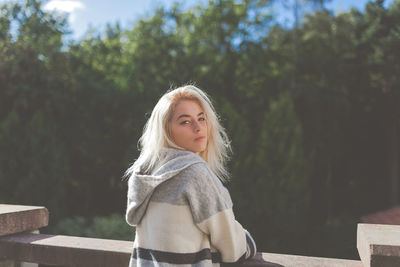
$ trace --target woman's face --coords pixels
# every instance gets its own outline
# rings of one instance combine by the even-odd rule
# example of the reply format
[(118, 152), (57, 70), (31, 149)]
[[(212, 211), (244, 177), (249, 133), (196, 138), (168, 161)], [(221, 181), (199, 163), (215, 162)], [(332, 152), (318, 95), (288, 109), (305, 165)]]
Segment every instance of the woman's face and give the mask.
[(171, 136), (174, 142), (179, 146), (185, 149), (196, 153), (204, 151), (206, 149), (208, 140), (207, 132), (207, 123), (205, 114), (198, 102), (191, 100), (180, 100), (177, 104), (171, 120), (169, 125), (170, 129)]

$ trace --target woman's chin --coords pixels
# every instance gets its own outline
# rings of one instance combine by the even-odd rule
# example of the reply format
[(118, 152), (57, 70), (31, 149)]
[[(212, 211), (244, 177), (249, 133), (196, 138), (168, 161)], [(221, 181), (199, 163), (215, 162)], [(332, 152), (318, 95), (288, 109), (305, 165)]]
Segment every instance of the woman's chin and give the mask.
[(205, 151), (206, 148), (204, 147), (192, 147), (194, 148), (186, 149), (194, 153), (198, 154), (204, 151)]

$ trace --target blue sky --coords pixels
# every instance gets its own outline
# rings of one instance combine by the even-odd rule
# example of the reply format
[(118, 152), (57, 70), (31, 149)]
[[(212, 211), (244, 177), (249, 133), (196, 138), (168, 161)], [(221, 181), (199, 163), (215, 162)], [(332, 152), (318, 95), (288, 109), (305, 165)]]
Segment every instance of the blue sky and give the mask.
[[(130, 26), (141, 17), (149, 16), (156, 7), (161, 5), (169, 8), (176, 0), (86, 0), (43, 0), (45, 9), (50, 10), (56, 10), (60, 12), (65, 12), (68, 14), (69, 26), (72, 31), (71, 38), (76, 40), (84, 36), (89, 27), (102, 31), (107, 23), (114, 23), (118, 21), (123, 28)], [(368, 0), (331, 0), (330, 4), (326, 4), (327, 8), (335, 12), (348, 11), (352, 6), (362, 11)], [(284, 24), (292, 23), (290, 14), (281, 7), (278, 3), (274, 8), (278, 21)], [(209, 0), (177, 0), (184, 9), (200, 3), (207, 3)], [(396, 0), (386, 0), (384, 5), (387, 7)], [(0, 0), (1, 4), (8, 0)]]

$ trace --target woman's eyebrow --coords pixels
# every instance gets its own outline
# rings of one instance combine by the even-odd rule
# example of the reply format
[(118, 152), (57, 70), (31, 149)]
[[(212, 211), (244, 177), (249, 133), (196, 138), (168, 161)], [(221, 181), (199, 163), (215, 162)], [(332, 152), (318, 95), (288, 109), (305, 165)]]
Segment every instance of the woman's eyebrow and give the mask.
[[(180, 114), (182, 115), (178, 116), (177, 120), (178, 120), (183, 117), (190, 117), (190, 115), (186, 114)], [(204, 115), (204, 112), (200, 112), (197, 116)]]

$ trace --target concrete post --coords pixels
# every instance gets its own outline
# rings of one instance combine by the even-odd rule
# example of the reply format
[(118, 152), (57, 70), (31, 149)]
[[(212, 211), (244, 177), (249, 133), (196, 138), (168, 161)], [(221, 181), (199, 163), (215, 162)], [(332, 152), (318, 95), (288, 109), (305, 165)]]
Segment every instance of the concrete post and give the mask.
[[(0, 236), (4, 236), (19, 233), (26, 232), (39, 233), (39, 228), (43, 227), (48, 225), (48, 211), (45, 207), (30, 206), (12, 205), (0, 204)], [(38, 267), (38, 264), (30, 263), (22, 263), (3, 258), (2, 259), (0, 254), (0, 267)]]
[(358, 224), (357, 235), (357, 247), (361, 260), (365, 267), (389, 267), (400, 266), (400, 225), (391, 225), (369, 224)]

